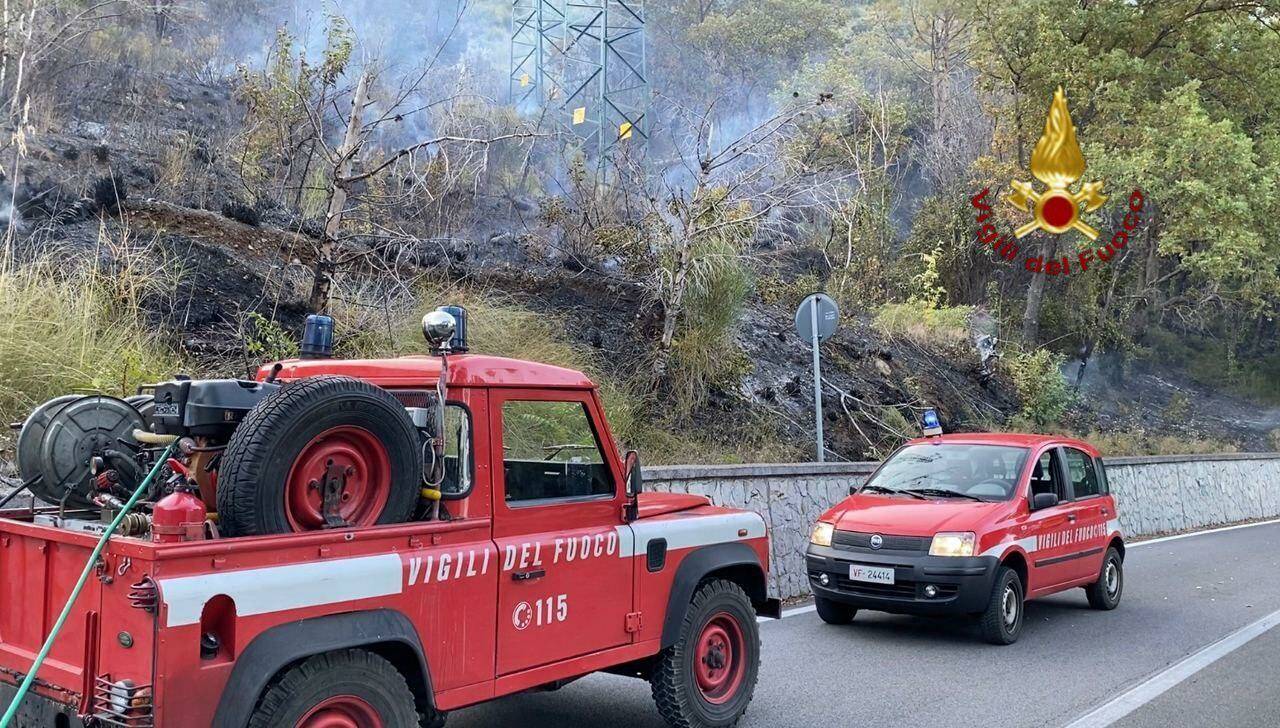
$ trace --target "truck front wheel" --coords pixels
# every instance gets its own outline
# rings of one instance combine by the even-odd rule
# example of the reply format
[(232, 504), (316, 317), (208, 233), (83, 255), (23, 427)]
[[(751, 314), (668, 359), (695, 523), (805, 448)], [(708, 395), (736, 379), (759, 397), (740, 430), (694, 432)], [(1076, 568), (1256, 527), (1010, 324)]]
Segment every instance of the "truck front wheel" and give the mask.
[(419, 725), (420, 717), (415, 707), (414, 696), (402, 674), (386, 659), (366, 650), (351, 649), (314, 656), (287, 670), (269, 685), (249, 721), (248, 728), (275, 728), (281, 726), (300, 728), (398, 728)]
[(695, 593), (683, 620), (678, 641), (660, 653), (651, 677), (652, 694), (660, 714), (673, 728), (712, 728), (736, 725), (753, 697), (759, 666), (759, 638), (758, 625), (749, 599), (741, 587), (730, 581), (717, 579), (704, 582)]

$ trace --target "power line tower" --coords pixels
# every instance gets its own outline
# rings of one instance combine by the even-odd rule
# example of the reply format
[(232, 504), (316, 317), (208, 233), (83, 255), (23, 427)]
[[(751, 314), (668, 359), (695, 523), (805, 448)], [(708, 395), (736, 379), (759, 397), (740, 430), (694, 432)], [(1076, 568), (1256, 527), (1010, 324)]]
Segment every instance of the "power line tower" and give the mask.
[(522, 108), (539, 107), (582, 139), (584, 150), (602, 165), (621, 152), (632, 153), (646, 145), (649, 134), (649, 88), (647, 76), (644, 0), (512, 0), (510, 102)]

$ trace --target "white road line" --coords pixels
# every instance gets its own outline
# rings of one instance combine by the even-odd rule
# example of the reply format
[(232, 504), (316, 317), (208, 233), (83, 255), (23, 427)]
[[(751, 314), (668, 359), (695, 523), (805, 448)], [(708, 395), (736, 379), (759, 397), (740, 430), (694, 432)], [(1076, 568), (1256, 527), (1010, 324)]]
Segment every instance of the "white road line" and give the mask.
[(1264, 521), (1234, 525), (1191, 532), (1141, 541), (1137, 541), (1127, 544), (1129, 548), (1149, 545), (1197, 536), (1260, 526), (1280, 523), (1280, 519), (1273, 519)]
[(1067, 725), (1066, 728), (1103, 728), (1109, 726), (1250, 641), (1280, 624), (1280, 609), (1197, 652), (1150, 678), (1142, 683)]

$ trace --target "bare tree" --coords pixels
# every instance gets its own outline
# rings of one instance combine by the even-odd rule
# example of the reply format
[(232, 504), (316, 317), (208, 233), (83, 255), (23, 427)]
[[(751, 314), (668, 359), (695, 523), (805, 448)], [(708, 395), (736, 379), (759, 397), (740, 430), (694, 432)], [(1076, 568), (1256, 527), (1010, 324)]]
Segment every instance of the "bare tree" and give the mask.
[(619, 175), (629, 175), (634, 187), (650, 192), (634, 202), (648, 239), (644, 253), (652, 270), (649, 286), (660, 305), (659, 326), (650, 373), (655, 384), (665, 381), (681, 323), (687, 318), (690, 292), (708, 283), (731, 259), (742, 256), (745, 243), (755, 236), (786, 236), (786, 230), (810, 214), (816, 201), (836, 196), (851, 172), (830, 170), (799, 144), (800, 130), (824, 101), (825, 97), (779, 110), (735, 139), (716, 140), (715, 103), (695, 111), (670, 102), (669, 127), (677, 172), (640, 180), (644, 173), (634, 166), (621, 169)]

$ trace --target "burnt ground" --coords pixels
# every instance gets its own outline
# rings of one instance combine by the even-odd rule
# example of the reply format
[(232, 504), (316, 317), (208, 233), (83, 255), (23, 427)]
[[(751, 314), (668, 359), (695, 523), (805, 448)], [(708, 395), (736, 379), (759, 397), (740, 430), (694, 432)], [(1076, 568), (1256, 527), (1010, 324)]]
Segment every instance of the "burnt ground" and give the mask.
[[(1105, 358), (1089, 365), (1079, 385), (1077, 403), (1071, 416), (1085, 429), (1139, 431), (1156, 436), (1164, 434), (1187, 438), (1223, 440), (1234, 444), (1242, 451), (1270, 451), (1277, 446), (1270, 433), (1280, 427), (1280, 407), (1256, 402), (1229, 392), (1204, 386), (1185, 373), (1169, 369), (1158, 369), (1145, 362), (1122, 363)], [(1076, 384), (1080, 362), (1069, 362), (1063, 371), (1070, 383)]]
[[(31, 256), (52, 251), (71, 259), (113, 254), (100, 244), (100, 232), (150, 246), (149, 254), (177, 276), (171, 294), (148, 302), (146, 313), (158, 330), (212, 372), (240, 373), (245, 363), (239, 328), (248, 312), (256, 312), (295, 332), (300, 331), (319, 221), (302, 219), (264, 203), (245, 213), (242, 187), (223, 148), (242, 115), (226, 85), (168, 80), (150, 85), (134, 106), (87, 103), (75, 110), (76, 118), (54, 130), (30, 135), (17, 193), (20, 255)], [(474, 281), (504, 293), (533, 310), (556, 316), (574, 342), (595, 352), (609, 373), (632, 376), (643, 363), (658, 320), (656, 304), (616, 260), (582, 262), (566, 257), (526, 222), (533, 207), (528, 200), (480, 199), (472, 228), (446, 238), (416, 240), (385, 260), (408, 278), (424, 273)], [(1004, 375), (983, 376), (974, 347), (928, 348), (906, 339), (887, 339), (871, 328), (865, 315), (846, 314), (841, 330), (823, 348), (829, 458), (855, 460), (881, 454), (915, 431), (920, 410), (936, 406), (948, 430), (997, 427), (1020, 409), (1016, 396)], [(812, 395), (809, 352), (794, 335), (790, 305), (767, 304), (757, 296), (748, 303), (727, 356), (743, 361), (737, 375), (711, 388), (709, 404), (694, 415), (693, 428), (704, 436), (736, 437), (736, 422), (761, 422), (796, 453), (812, 452)], [(1073, 418), (1085, 429), (1127, 428), (1165, 415), (1174, 392), (1183, 392), (1193, 403), (1180, 431), (1240, 441), (1246, 449), (1263, 449), (1278, 411), (1260, 412), (1240, 400), (1180, 383), (1174, 374), (1149, 372), (1097, 378), (1094, 368)], [(821, 267), (811, 254), (771, 242), (766, 273), (785, 282)], [(175, 164), (188, 171), (188, 182), (176, 189), (167, 182)], [(355, 239), (347, 243), (354, 250), (373, 249), (377, 243)], [(0, 200), (9, 197), (11, 180), (0, 180)]]

